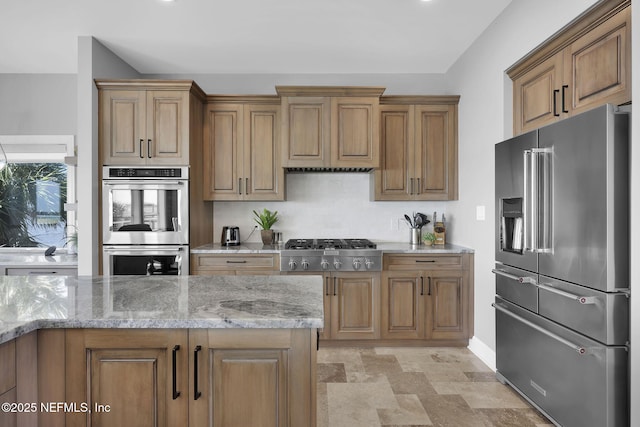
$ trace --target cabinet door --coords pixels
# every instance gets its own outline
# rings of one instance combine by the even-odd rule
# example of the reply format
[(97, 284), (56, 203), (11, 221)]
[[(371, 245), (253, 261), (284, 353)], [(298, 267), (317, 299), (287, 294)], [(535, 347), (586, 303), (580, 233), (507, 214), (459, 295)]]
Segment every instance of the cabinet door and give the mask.
[[(516, 79), (513, 84), (514, 108), (514, 133), (519, 134), (537, 128), (555, 121), (563, 114), (562, 103), (563, 53), (558, 53), (538, 65), (522, 76)], [(565, 91), (565, 100), (568, 95)]]
[(148, 91), (146, 105), (146, 155), (148, 164), (189, 165), (189, 93), (185, 91)]
[(419, 339), (424, 338), (425, 331), (424, 312), (425, 297), (424, 280), (420, 275), (420, 271), (412, 272), (386, 272), (382, 274), (381, 295), (381, 339)]
[(379, 168), (379, 154), (380, 150), (379, 135), (378, 98), (360, 97), (333, 97), (331, 101), (331, 167)]
[(244, 191), (246, 200), (284, 200), (284, 170), (281, 166), (280, 142), (280, 104), (276, 105), (244, 105), (244, 171), (243, 176), (245, 183)]
[(243, 159), (242, 143), (243, 139), (243, 109), (241, 104), (208, 105), (205, 120), (203, 154), (204, 184), (204, 200), (241, 200), (244, 186), (241, 174)]
[(628, 7), (571, 44), (567, 49), (565, 67), (565, 82), (571, 82), (569, 96), (571, 113), (575, 114), (605, 103), (622, 104), (631, 101), (631, 87), (630, 83), (631, 63), (630, 17), (632, 10)]
[(213, 427), (240, 426), (271, 427), (282, 427), (288, 425), (287, 408), (287, 352), (283, 350), (244, 350), (213, 350)]
[(335, 273), (332, 277), (334, 289), (331, 305), (331, 339), (373, 339), (378, 338), (379, 332), (378, 321), (379, 311), (379, 274), (341, 273)]
[(468, 323), (467, 315), (468, 311), (467, 291), (464, 284), (468, 282), (468, 271), (428, 271), (424, 273), (426, 284), (427, 301), (426, 316), (426, 339), (468, 339), (466, 327)]
[(414, 146), (414, 140), (413, 107), (408, 105), (382, 105), (380, 116), (380, 138), (381, 164), (380, 168), (375, 170), (375, 200), (409, 200), (412, 191), (411, 184), (415, 185), (413, 174), (415, 165)]
[(140, 164), (145, 161), (146, 151), (146, 130), (145, 126), (146, 114), (146, 92), (131, 90), (100, 90), (99, 131), (102, 149), (103, 165), (117, 165)]
[[(84, 330), (67, 330), (66, 359), (66, 402), (86, 402), (93, 411), (88, 414), (68, 412), (66, 426), (109, 426), (122, 425), (147, 427), (169, 425), (186, 425), (188, 418), (188, 361), (187, 332), (175, 330)], [(109, 405), (108, 410), (96, 410), (96, 405)]]
[(434, 105), (420, 105), (415, 107), (415, 149), (415, 159), (416, 163), (415, 174), (416, 183), (413, 198), (417, 200), (457, 200), (457, 164), (458, 160), (457, 147), (457, 106), (451, 105), (440, 106)]
[(282, 166), (287, 167), (328, 167), (330, 163), (330, 144), (331, 106), (330, 97), (282, 97), (282, 118)]

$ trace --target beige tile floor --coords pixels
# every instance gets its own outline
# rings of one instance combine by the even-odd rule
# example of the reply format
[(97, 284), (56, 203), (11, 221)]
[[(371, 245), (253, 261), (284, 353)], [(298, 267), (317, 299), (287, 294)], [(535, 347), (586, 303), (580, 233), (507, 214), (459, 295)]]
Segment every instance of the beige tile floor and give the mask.
[(318, 353), (318, 427), (419, 427), (423, 426), (452, 427), (545, 427), (553, 425), (510, 388), (496, 381), (494, 373), (466, 348), (321, 348)]

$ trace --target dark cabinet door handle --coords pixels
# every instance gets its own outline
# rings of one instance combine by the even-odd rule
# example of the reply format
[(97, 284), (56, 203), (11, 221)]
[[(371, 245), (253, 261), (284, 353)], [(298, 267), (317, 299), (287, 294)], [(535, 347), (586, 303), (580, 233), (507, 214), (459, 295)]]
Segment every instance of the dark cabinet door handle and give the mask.
[(429, 275), (428, 280), (428, 291), (427, 295), (431, 296), (431, 278)]
[(242, 195), (242, 188), (241, 190), (242, 184), (242, 178), (238, 178), (238, 194)]
[(139, 142), (139, 156), (141, 159), (144, 158), (143, 151), (143, 139), (141, 138)]
[(334, 284), (333, 282), (333, 295), (336, 296), (337, 294), (337, 279), (335, 276), (333, 279)]
[(563, 113), (567, 113), (570, 111), (566, 109), (565, 99), (566, 97), (566, 88), (567, 90), (569, 86), (567, 85), (563, 85), (562, 88), (562, 111)]
[(410, 178), (409, 194), (412, 195), (413, 195), (414, 191), (414, 179), (412, 178)]
[(147, 142), (147, 157), (150, 158), (152, 157), (151, 144), (152, 139), (148, 139)]
[(245, 194), (249, 194), (249, 178), (245, 178)]
[(424, 294), (424, 279), (421, 275), (420, 279), (421, 281), (421, 290), (420, 295), (423, 296)]
[(316, 345), (316, 349), (318, 352), (319, 348), (320, 334), (318, 329), (316, 329), (317, 338)]
[(325, 292), (326, 296), (330, 296), (330, 281), (329, 277), (326, 277), (325, 284)]
[(175, 345), (172, 350), (172, 397), (174, 401), (180, 396), (180, 392), (177, 389), (177, 353), (180, 348), (180, 345)]
[(201, 392), (199, 392), (198, 387), (198, 354), (201, 350), (203, 348), (199, 345), (197, 345), (194, 350), (194, 400), (198, 400), (199, 397), (201, 397)]
[(559, 94), (560, 90), (557, 90), (557, 89), (553, 91), (553, 113), (555, 117), (560, 116), (560, 115), (557, 111), (557, 95)]

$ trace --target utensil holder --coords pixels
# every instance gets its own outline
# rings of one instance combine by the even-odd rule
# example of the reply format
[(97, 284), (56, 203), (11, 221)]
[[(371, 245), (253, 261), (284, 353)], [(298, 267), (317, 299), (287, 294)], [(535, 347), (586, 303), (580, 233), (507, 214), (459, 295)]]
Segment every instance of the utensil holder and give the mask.
[(411, 228), (410, 231), (410, 244), (413, 245), (420, 245), (421, 243), (421, 229), (419, 228)]

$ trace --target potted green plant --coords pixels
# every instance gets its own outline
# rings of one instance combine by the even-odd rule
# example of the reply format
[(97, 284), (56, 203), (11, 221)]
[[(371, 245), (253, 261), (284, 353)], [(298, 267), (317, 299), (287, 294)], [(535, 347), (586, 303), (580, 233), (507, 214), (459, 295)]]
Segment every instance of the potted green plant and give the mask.
[(277, 216), (278, 212), (276, 211), (272, 212), (264, 207), (263, 212), (259, 213), (255, 210), (253, 212), (255, 216), (254, 220), (261, 228), (261, 235), (262, 241), (264, 245), (269, 245), (273, 244), (273, 231), (271, 228), (278, 220)]
[(426, 232), (423, 236), (423, 240), (425, 244), (425, 245), (429, 246), (435, 243), (436, 239), (436, 237), (434, 233), (430, 232)]

